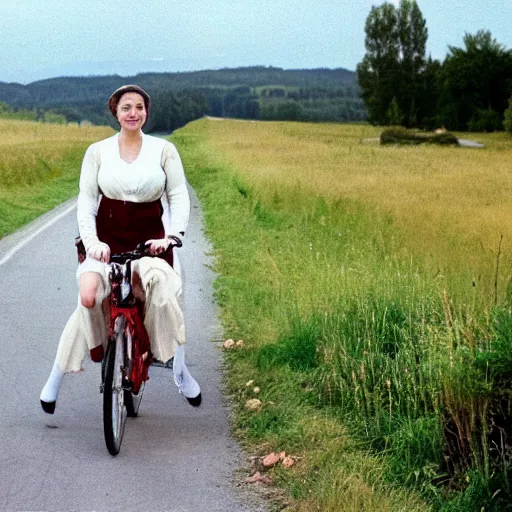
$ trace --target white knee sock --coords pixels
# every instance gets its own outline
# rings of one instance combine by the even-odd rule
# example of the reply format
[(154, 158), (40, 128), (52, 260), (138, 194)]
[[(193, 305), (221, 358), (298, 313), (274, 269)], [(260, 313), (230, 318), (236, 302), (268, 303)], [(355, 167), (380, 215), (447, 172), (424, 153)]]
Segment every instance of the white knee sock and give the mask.
[(173, 363), (174, 380), (180, 391), (186, 398), (196, 398), (201, 392), (199, 385), (191, 375), (188, 370), (185, 363), (185, 349), (184, 345), (179, 345), (174, 356)]
[(57, 398), (64, 373), (60, 368), (57, 363), (54, 363), (51, 373), (40, 395), (40, 399), (46, 402), (54, 402)]

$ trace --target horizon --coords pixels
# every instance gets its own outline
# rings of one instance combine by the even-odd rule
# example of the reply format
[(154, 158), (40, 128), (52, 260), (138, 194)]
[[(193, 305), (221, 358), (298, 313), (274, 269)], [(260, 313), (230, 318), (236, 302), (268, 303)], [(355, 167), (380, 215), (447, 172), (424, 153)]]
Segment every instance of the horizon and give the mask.
[(142, 71), (132, 75), (125, 75), (116, 73), (112, 74), (78, 75), (59, 75), (32, 81), (27, 83), (15, 82), (7, 82), (0, 80), (0, 83), (11, 85), (18, 85), (27, 86), (35, 83), (60, 79), (88, 79), (114, 77), (118, 76), (124, 78), (134, 78), (143, 75), (151, 75), (155, 74), (160, 75), (167, 74), (171, 75), (176, 74), (189, 74), (205, 72), (211, 72), (235, 70), (250, 69), (273, 69), (285, 71), (322, 71), (320, 70), (335, 71), (339, 70), (351, 73), (357, 72), (343, 67), (328, 68), (324, 66), (312, 68), (285, 68), (277, 66), (250, 65), (248, 66), (226, 67), (213, 69), (213, 68), (182, 71), (165, 71), (161, 72), (151, 71)]

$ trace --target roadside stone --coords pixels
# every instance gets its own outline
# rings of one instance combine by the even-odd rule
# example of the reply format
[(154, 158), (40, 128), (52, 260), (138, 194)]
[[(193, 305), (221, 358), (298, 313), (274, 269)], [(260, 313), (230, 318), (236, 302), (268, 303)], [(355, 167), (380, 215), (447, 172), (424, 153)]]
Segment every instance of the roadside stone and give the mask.
[(262, 474), (258, 471), (255, 473), (250, 478), (249, 476), (246, 480), (247, 483), (260, 483), (268, 485), (272, 485), (272, 481), (271, 478), (266, 475)]
[(226, 349), (230, 349), (234, 348), (235, 344), (234, 340), (232, 339), (227, 339), (223, 344), (223, 348)]
[(287, 456), (288, 457), (284, 457), (282, 461), (282, 465), (286, 468), (290, 468), (291, 467), (295, 464), (295, 460), (291, 457)]
[(271, 453), (264, 457), (262, 463), (264, 467), (272, 467), (279, 463), (280, 461), (280, 456), (274, 452)]
[(250, 411), (256, 411), (262, 408), (262, 404), (261, 400), (257, 399), (250, 399), (246, 402), (245, 407)]

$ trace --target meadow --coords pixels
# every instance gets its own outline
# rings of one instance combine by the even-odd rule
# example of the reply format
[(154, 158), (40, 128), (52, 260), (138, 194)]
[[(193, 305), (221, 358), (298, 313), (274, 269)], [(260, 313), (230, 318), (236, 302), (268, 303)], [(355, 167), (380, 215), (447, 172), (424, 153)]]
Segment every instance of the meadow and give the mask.
[(62, 202), (76, 195), (78, 191), (78, 180), (82, 158), (88, 145), (113, 133), (111, 128), (103, 127), (49, 124), (18, 120), (0, 119), (0, 238), (44, 213)]
[[(219, 276), (215, 284), (227, 337), (244, 338), (244, 347), (226, 353), (228, 366), (227, 386), (236, 404), (236, 429), (250, 450), (263, 453), (272, 450), (296, 454), (299, 462), (292, 470), (274, 469), (271, 477), (288, 491), (290, 510), (505, 510), (510, 504), (510, 380), (512, 376), (510, 283), (512, 227), (509, 220), (512, 149), (512, 139), (505, 134), (477, 134), (474, 139), (485, 144), (485, 149), (429, 146), (385, 147), (366, 142), (378, 135), (379, 129), (363, 125), (272, 123), (229, 120), (200, 120), (176, 132), (173, 137), (185, 162), (188, 178), (197, 191), (206, 210), (206, 230), (213, 243)], [(263, 405), (257, 413), (245, 410), (245, 400), (258, 397)]]

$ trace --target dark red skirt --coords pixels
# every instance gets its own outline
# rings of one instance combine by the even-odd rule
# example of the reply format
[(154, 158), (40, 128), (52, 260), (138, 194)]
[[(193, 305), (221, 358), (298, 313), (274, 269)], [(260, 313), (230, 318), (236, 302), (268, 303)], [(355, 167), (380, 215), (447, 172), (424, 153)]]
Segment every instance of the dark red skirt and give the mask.
[[(162, 221), (163, 208), (160, 200), (142, 203), (110, 199), (102, 195), (96, 219), (97, 235), (100, 241), (106, 243), (110, 248), (112, 254), (134, 250), (138, 244), (150, 239), (160, 239), (165, 237), (165, 231)], [(164, 258), (172, 267), (172, 250)]]

